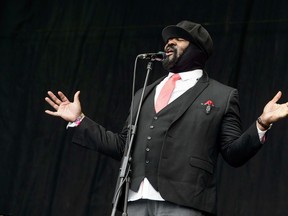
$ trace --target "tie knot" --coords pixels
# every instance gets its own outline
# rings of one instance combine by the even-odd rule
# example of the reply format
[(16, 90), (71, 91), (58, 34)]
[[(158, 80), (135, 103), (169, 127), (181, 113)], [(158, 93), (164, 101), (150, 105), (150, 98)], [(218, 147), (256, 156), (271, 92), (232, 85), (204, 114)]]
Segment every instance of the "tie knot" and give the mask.
[(172, 78), (175, 82), (176, 81), (180, 79), (182, 78), (180, 76), (177, 72), (175, 75), (174, 73), (171, 77), (171, 80)]

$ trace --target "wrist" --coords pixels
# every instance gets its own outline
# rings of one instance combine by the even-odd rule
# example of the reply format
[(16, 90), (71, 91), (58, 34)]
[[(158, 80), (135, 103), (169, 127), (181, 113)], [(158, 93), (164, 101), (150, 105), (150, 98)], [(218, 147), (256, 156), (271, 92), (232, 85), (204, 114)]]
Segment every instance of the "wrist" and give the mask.
[(76, 119), (73, 123), (75, 123), (77, 126), (80, 125), (81, 122), (85, 116), (84, 113), (81, 113)]
[(270, 123), (268, 123), (264, 121), (263, 120), (261, 117), (262, 116), (258, 117), (257, 122), (259, 129), (263, 131), (269, 130), (272, 126), (272, 124)]

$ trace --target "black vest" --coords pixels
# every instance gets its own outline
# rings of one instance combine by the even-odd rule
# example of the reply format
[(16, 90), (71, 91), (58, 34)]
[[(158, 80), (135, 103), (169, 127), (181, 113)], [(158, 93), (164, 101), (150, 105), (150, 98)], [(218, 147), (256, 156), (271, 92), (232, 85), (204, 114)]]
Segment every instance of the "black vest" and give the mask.
[(158, 174), (158, 167), (164, 138), (167, 130), (174, 118), (174, 116), (185, 97), (185, 93), (169, 104), (166, 107), (156, 114), (154, 106), (154, 102), (155, 88), (147, 97), (142, 106), (134, 142), (132, 158), (131, 173), (131, 189), (134, 191), (138, 191), (141, 182), (143, 181), (144, 177), (147, 177), (149, 181), (156, 190), (158, 190), (158, 182), (157, 178)]

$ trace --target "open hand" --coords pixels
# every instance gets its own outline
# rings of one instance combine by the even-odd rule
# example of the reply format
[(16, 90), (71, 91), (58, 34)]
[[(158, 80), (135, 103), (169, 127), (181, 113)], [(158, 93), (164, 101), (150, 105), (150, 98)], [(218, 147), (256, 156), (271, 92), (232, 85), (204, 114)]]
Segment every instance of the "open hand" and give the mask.
[(260, 117), (262, 121), (265, 125), (268, 125), (281, 119), (288, 116), (288, 102), (282, 104), (278, 104), (277, 101), (281, 98), (282, 94), (282, 93), (280, 90), (274, 97), (271, 101), (268, 102), (264, 108), (262, 115)]
[(46, 102), (48, 102), (56, 111), (45, 110), (45, 114), (46, 113), (53, 116), (58, 116), (62, 118), (67, 121), (73, 122), (74, 121), (82, 114), (80, 101), (79, 99), (80, 91), (77, 91), (74, 96), (74, 101), (70, 102), (66, 96), (60, 91), (58, 91), (58, 97), (53, 93), (49, 90), (48, 93), (49, 97), (45, 97)]

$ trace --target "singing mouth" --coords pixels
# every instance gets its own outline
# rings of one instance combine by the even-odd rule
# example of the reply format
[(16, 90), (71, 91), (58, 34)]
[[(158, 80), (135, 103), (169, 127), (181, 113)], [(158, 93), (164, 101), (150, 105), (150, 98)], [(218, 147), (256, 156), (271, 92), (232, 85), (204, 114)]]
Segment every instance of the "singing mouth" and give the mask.
[(166, 56), (170, 56), (173, 55), (173, 52), (166, 52)]
[(166, 56), (170, 56), (174, 54), (174, 51), (172, 50), (167, 50), (166, 52)]
[(169, 56), (174, 54), (174, 53), (173, 49), (169, 49), (169, 47), (166, 51), (166, 56)]

